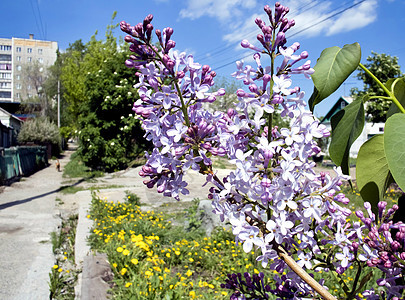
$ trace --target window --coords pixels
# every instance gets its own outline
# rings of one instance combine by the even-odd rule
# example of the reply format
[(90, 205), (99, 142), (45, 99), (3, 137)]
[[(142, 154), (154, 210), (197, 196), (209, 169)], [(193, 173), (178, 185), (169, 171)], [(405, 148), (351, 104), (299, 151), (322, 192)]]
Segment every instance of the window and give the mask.
[(17, 56), (16, 59), (17, 61), (21, 61), (21, 56)]
[(341, 108), (342, 109), (346, 106), (346, 102), (344, 101), (343, 101), (340, 103), (341, 105), (340, 104)]
[(20, 90), (22, 87), (23, 86), (19, 83), (16, 84), (16, 89)]
[(32, 48), (27, 48), (27, 53), (32, 53)]
[(32, 57), (27, 57), (27, 62), (32, 62)]
[(16, 47), (16, 52), (21, 52), (21, 47)]
[(0, 54), (0, 61), (10, 61), (12, 60), (11, 55), (12, 54)]
[(21, 75), (16, 75), (16, 80), (21, 80)]
[(0, 88), (10, 89), (11, 87), (11, 82), (0, 82)]
[(29, 90), (31, 90), (31, 85), (28, 85), (27, 88)]
[(41, 63), (43, 63), (43, 58), (41, 57), (42, 58), (38, 58), (38, 62)]
[(384, 132), (384, 127), (380, 127), (379, 130), (379, 132)]
[(0, 63), (0, 70), (11, 70), (11, 64), (4, 64)]
[(5, 79), (11, 79), (11, 73), (0, 73), (0, 78)]
[(16, 93), (16, 98), (18, 99), (22, 98), (21, 97), (20, 93)]
[(38, 54), (42, 54), (43, 53), (43, 49), (39, 48), (38, 50)]
[(28, 98), (31, 98), (32, 96), (32, 94), (28, 93)]
[(0, 51), (10, 51), (12, 48), (10, 45), (0, 45)]
[(16, 66), (17, 71), (21, 71), (22, 68), (21, 65), (17, 65), (17, 68)]
[(11, 92), (4, 91), (0, 91), (0, 98), (11, 98)]

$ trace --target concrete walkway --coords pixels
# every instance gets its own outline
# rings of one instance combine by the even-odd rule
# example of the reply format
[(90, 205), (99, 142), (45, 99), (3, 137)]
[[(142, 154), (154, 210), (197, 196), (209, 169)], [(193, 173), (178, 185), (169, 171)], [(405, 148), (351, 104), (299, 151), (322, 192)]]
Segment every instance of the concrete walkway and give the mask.
[[(55, 200), (62, 181), (62, 172), (58, 172), (55, 167), (55, 161), (50, 161), (50, 166), (5, 188), (0, 196), (0, 299), (14, 300), (37, 299), (49, 299), (48, 275), (54, 263), (50, 233), (57, 230), (60, 220), (55, 204)], [(62, 167), (70, 160), (70, 151), (60, 161)]]

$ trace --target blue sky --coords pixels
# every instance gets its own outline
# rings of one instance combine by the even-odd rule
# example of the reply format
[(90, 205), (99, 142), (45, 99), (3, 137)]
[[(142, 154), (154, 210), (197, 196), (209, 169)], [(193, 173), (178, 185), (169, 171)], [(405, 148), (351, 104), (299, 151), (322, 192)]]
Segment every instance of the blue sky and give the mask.
[[(262, 7), (267, 4), (273, 8), (275, 1), (250, 0), (151, 0), (147, 1), (95, 0), (2, 0), (0, 4), (2, 15), (0, 19), (0, 37), (5, 38), (15, 37), (26, 38), (32, 32), (35, 38), (57, 41), (61, 50), (65, 49), (77, 39), (82, 39), (86, 43), (97, 30), (99, 38), (103, 38), (106, 26), (110, 23), (113, 12), (118, 11), (114, 23), (124, 20), (132, 24), (140, 23), (148, 13), (154, 14), (154, 27), (162, 29), (169, 26), (174, 29), (173, 38), (177, 42), (176, 49), (194, 54), (195, 60), (202, 64), (209, 64), (220, 76), (229, 76), (235, 69), (233, 61), (240, 59), (248, 54), (239, 46), (241, 40), (245, 38), (257, 45), (255, 37), (259, 30), (253, 20), (258, 16), (268, 23)], [(404, 72), (405, 64), (405, 0), (285, 0), (280, 3), (291, 8), (287, 17), (292, 18), (296, 21), (296, 27), (287, 33), (287, 46), (297, 41), (301, 44), (300, 51), (307, 50), (313, 66), (324, 48), (359, 42), (362, 48), (362, 62), (366, 61), (367, 56), (373, 51), (397, 56)], [(319, 116), (324, 115), (328, 109), (340, 95), (349, 95), (350, 88), (363, 85), (352, 76), (336, 93), (319, 105), (315, 112)], [(309, 98), (313, 88), (312, 82), (301, 76), (294, 76), (293, 81), (294, 86), (300, 86)], [(118, 29), (116, 35), (124, 36)], [(247, 63), (251, 58), (246, 58)]]

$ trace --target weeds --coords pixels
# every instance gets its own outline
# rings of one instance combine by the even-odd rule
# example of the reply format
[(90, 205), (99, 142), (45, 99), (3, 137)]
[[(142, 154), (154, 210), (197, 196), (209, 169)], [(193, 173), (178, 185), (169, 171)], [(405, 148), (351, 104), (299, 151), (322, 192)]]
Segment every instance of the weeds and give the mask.
[(78, 215), (71, 215), (66, 219), (62, 219), (62, 223), (59, 231), (51, 233), (52, 246), (56, 261), (49, 275), (49, 279), (50, 299), (74, 299), (75, 295), (74, 291), (74, 287), (77, 280), (77, 275), (80, 271), (76, 270), (75, 259), (75, 247), (74, 240), (75, 240)]

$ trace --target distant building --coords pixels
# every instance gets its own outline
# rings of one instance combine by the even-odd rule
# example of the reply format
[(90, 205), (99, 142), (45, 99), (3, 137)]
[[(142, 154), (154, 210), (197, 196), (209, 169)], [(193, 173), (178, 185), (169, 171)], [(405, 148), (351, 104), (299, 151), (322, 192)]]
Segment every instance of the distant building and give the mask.
[[(28, 80), (24, 79), (24, 68), (30, 64), (38, 63), (40, 73), (55, 62), (57, 56), (58, 42), (51, 41), (35, 40), (33, 34), (30, 34), (28, 39), (16, 38), (6, 39), (8, 38), (0, 38), (0, 103), (21, 102), (21, 99), (27, 99), (37, 95), (37, 89), (32, 86)], [(42, 75), (37, 73), (37, 78), (41, 81)]]
[[(355, 142), (352, 145), (350, 149), (350, 157), (357, 157), (359, 150), (363, 143), (373, 136), (377, 134), (384, 134), (384, 127), (385, 123), (371, 123), (366, 121), (362, 132)], [(330, 132), (331, 130), (331, 118), (338, 112), (348, 105), (353, 101), (352, 97), (345, 96), (341, 96), (332, 107), (325, 116), (322, 118), (321, 123), (325, 125)]]

